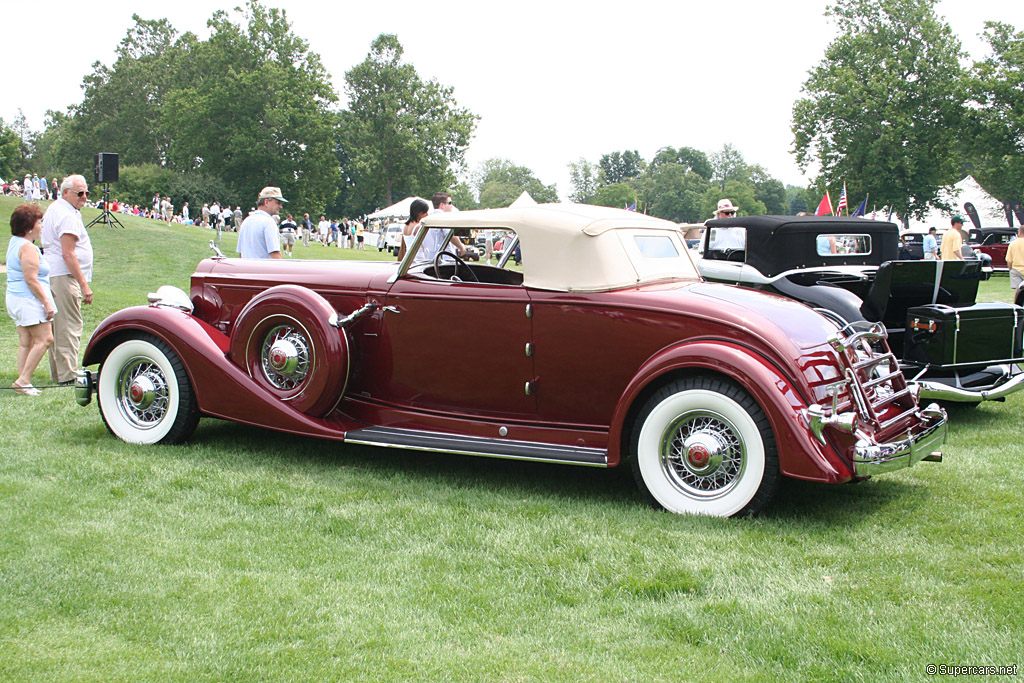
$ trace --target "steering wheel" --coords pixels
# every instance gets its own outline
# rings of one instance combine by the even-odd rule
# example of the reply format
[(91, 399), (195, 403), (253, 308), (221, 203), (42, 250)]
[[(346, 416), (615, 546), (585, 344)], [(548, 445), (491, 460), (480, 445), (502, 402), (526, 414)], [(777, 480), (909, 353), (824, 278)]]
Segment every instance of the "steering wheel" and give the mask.
[(457, 278), (460, 264), (468, 273), (471, 281), (479, 283), (479, 279), (469, 266), (456, 254), (448, 251), (440, 251), (435, 255), (434, 262), (434, 269), (436, 274), (440, 276), (440, 264), (443, 256), (447, 256), (452, 258), (455, 262), (455, 269), (451, 280), (456, 281), (462, 281)]

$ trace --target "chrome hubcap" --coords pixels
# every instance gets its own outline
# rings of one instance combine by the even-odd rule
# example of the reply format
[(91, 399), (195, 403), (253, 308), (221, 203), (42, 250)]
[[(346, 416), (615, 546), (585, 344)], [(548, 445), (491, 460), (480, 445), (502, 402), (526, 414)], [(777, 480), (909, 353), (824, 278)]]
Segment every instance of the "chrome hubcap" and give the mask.
[(289, 325), (279, 325), (270, 330), (263, 340), (260, 358), (264, 375), (270, 384), (279, 389), (288, 390), (296, 388), (305, 380), (309, 373), (311, 358), (310, 344), (303, 330)]
[(139, 429), (149, 429), (159, 424), (167, 414), (170, 403), (170, 390), (162, 369), (150, 358), (138, 357), (130, 360), (122, 366), (117, 379), (116, 388), (117, 405), (120, 412), (127, 421)]
[(742, 473), (744, 465), (744, 449), (735, 427), (722, 416), (711, 412), (697, 411), (680, 416), (664, 431), (660, 456), (662, 468), (668, 479), (680, 490), (690, 496), (715, 497), (722, 495), (734, 486)]

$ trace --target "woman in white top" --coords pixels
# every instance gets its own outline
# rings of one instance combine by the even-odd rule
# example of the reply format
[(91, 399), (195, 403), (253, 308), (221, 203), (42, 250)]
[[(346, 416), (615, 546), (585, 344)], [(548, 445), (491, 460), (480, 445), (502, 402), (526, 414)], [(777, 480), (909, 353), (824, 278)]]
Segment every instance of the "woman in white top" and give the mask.
[(38, 206), (31, 204), (22, 204), (13, 211), (10, 221), (12, 235), (6, 255), (8, 270), (5, 302), (8, 313), (17, 326), (19, 342), (17, 357), (18, 376), (12, 386), (18, 393), (30, 396), (38, 396), (41, 392), (32, 386), (31, 378), (41, 359), (53, 342), (51, 321), (57, 312), (49, 285), (49, 266), (33, 242), (39, 238), (43, 224), (43, 214)]
[(412, 202), (410, 206), (410, 217), (407, 222), (403, 231), (402, 241), (398, 253), (397, 259), (400, 263), (405, 255), (408, 247), (412, 242), (414, 237), (419, 230), (421, 221), (429, 214), (429, 207), (425, 201), (417, 199)]

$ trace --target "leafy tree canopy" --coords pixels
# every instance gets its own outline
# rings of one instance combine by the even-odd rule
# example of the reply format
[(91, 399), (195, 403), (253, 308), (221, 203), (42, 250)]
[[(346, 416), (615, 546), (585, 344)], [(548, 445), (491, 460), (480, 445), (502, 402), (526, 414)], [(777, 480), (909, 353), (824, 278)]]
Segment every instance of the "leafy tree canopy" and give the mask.
[(558, 202), (556, 185), (544, 185), (528, 168), (515, 165), (509, 160), (494, 158), (484, 161), (475, 175), (480, 208), (498, 208), (508, 206), (526, 190), (537, 203)]
[(962, 49), (948, 25), (938, 19), (934, 10), (935, 0), (839, 0), (827, 10), (841, 28), (841, 34), (830, 44), (820, 64), (812, 69), (793, 110), (794, 152), (802, 169), (817, 160), (821, 178), (834, 185), (845, 180), (854, 196), (869, 192), (875, 201), (896, 207), (902, 215), (922, 216), (932, 205), (942, 206), (937, 193), (959, 180), (955, 152), (957, 136), (964, 123)]
[(991, 194), (1004, 201), (1024, 201), (1024, 70), (1024, 33), (1006, 24), (989, 22), (983, 34), (991, 48), (991, 54), (985, 59), (975, 63), (968, 81), (970, 96), (976, 106), (971, 109), (972, 125), (969, 131), (973, 133), (970, 143), (962, 146), (964, 156), (971, 160), (978, 180)]
[(637, 194), (634, 188), (627, 183), (616, 183), (601, 186), (596, 192), (593, 203), (599, 206), (603, 206), (617, 208), (625, 208), (637, 201)]
[(460, 168), (478, 117), (455, 103), (452, 88), (442, 86), (435, 81), (422, 81), (413, 66), (402, 62), (403, 49), (396, 35), (382, 33), (373, 42), (365, 60), (346, 73), (346, 91), (350, 101), (340, 120), (339, 146), (345, 165), (342, 170), (359, 190), (352, 198), (351, 208), (359, 212), (390, 204), (397, 198), (415, 194), (426, 196), (451, 187), (455, 181), (455, 171)]
[(581, 157), (577, 162), (569, 162), (571, 190), (569, 194), (570, 201), (578, 203), (592, 203), (600, 181), (600, 168)]
[(621, 183), (631, 178), (638, 177), (645, 167), (645, 162), (638, 152), (628, 150), (623, 152), (616, 151), (602, 156), (598, 164), (600, 169), (601, 185), (607, 185)]

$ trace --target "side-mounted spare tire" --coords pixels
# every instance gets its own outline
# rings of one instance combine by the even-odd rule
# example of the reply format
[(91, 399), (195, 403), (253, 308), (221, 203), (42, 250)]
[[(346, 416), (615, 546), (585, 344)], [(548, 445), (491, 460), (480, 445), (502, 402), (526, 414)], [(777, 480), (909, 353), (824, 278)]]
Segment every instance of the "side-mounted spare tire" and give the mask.
[(229, 338), (229, 357), (261, 386), (302, 413), (313, 416), (324, 416), (338, 404), (346, 387), (349, 374), (349, 344), (346, 333), (332, 324), (337, 313), (322, 296), (307, 288), (295, 285), (280, 285), (261, 292), (250, 300), (237, 317)]

